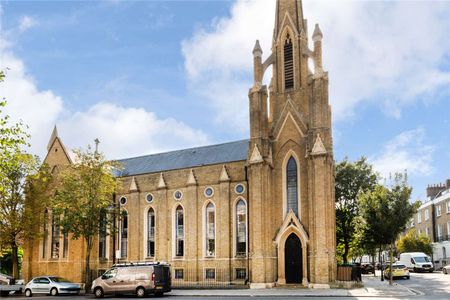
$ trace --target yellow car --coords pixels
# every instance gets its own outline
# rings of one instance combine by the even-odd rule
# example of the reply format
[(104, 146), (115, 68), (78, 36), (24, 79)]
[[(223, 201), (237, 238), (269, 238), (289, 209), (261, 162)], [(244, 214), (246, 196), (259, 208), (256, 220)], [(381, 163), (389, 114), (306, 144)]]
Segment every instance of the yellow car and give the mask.
[[(397, 263), (392, 265), (392, 272), (393, 278), (398, 278), (402, 277), (403, 278), (410, 279), (410, 276), (408, 268), (403, 264), (399, 264)], [(389, 266), (387, 266), (387, 267), (384, 274), (385, 278), (389, 278), (390, 276), (391, 271)]]

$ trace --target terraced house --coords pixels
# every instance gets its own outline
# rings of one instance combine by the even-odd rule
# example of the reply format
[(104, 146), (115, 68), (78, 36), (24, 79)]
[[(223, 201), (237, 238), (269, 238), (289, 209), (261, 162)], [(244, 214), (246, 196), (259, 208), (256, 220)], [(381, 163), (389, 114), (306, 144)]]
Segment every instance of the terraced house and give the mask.
[[(124, 217), (118, 225), (119, 234), (99, 236), (92, 268), (101, 271), (111, 266), (114, 261), (166, 261), (171, 264), (173, 280), (197, 283), (206, 279), (226, 283), (248, 283), (253, 287), (270, 287), (276, 284), (296, 283), (306, 285), (326, 285), (335, 280), (335, 225), (333, 148), (331, 126), (331, 110), (328, 99), (328, 74), (322, 68), (322, 34), (317, 24), (312, 33), (313, 49), (308, 44), (310, 34), (300, 0), (277, 0), (272, 49), (265, 55), (257, 41), (253, 51), (254, 83), (249, 92), (249, 108), (250, 134), (249, 139), (222, 144), (130, 158), (121, 160), (124, 169), (120, 176), (123, 188), (115, 196)], [(51, 223), (55, 218), (49, 210), (46, 224), (42, 224), (43, 238), (30, 243), (25, 250), (24, 274), (27, 278), (42, 274), (64, 275), (75, 281), (82, 281), (85, 246), (82, 241), (73, 241)], [(45, 160), (50, 166), (70, 164), (71, 160), (55, 129), (48, 146), (48, 154)], [(274, 72), (269, 87), (262, 84), (265, 72), (270, 66)], [(314, 72), (307, 66), (310, 60), (314, 65)]]

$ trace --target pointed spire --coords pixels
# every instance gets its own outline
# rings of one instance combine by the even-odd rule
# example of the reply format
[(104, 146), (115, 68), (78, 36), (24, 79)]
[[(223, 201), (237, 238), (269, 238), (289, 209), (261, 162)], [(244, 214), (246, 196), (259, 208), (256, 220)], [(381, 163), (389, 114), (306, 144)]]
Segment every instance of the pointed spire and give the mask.
[(189, 174), (188, 179), (186, 185), (189, 186), (196, 185), (197, 183), (196, 179), (194, 175), (194, 173), (192, 169), (191, 168)]
[(230, 181), (230, 178), (226, 169), (225, 165), (223, 165), (221, 172), (219, 181), (222, 182)]
[(296, 30), (300, 33), (303, 28), (303, 15), (302, 0), (277, 0), (276, 5), (276, 11), (274, 33), (274, 42), (279, 34), (283, 29), (283, 26), (285, 22), (286, 15), (291, 19)]
[(257, 41), (256, 39), (256, 42), (252, 53), (253, 53), (254, 56), (257, 56), (261, 57), (263, 52), (258, 39)]
[(317, 155), (326, 154), (327, 152), (322, 140), (319, 133), (317, 135), (313, 148), (311, 152), (311, 155)]
[(162, 173), (160, 173), (160, 176), (157, 188), (159, 189), (163, 189), (167, 187)]
[(263, 162), (263, 160), (262, 155), (261, 155), (259, 150), (256, 144), (255, 143), (254, 147), (249, 163), (252, 164)]
[(48, 143), (47, 150), (48, 151), (49, 151), (55, 139), (59, 137), (58, 134), (57, 128), (56, 125), (55, 125), (50, 138)]
[(312, 37), (314, 42), (317, 42), (322, 40), (323, 36), (323, 35), (320, 29), (318, 24), (316, 22), (314, 30)]
[(133, 175), (129, 190), (130, 192), (134, 192), (138, 191), (138, 188), (135, 177)]

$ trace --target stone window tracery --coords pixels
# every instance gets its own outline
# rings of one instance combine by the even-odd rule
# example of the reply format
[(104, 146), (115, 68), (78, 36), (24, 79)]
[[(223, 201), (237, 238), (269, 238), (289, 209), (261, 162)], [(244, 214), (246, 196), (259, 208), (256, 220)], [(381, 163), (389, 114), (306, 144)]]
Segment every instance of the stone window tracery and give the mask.
[(297, 164), (293, 156), (291, 156), (288, 161), (286, 169), (286, 188), (287, 210), (288, 213), (291, 209), (298, 217), (298, 185), (297, 168)]
[(147, 217), (147, 256), (150, 257), (154, 257), (155, 255), (155, 213), (152, 207), (148, 210)]
[(206, 242), (206, 256), (214, 256), (215, 254), (215, 209), (214, 205), (211, 202), (207, 205), (206, 210)]
[(184, 256), (184, 213), (183, 209), (180, 205), (176, 208), (175, 217), (175, 246), (175, 250), (176, 256)]
[(236, 255), (241, 256), (246, 255), (247, 249), (247, 213), (246, 204), (242, 199), (237, 202), (236, 207)]

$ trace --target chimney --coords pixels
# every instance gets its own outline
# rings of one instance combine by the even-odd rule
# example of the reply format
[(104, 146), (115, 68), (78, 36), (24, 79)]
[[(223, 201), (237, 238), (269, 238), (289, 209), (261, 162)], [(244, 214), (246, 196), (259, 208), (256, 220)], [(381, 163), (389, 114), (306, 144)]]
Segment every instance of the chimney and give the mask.
[(433, 199), (442, 191), (448, 189), (446, 188), (450, 188), (450, 179), (447, 179), (445, 183), (446, 184), (440, 184), (428, 185), (427, 190), (426, 188), (427, 197), (432, 200)]

